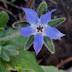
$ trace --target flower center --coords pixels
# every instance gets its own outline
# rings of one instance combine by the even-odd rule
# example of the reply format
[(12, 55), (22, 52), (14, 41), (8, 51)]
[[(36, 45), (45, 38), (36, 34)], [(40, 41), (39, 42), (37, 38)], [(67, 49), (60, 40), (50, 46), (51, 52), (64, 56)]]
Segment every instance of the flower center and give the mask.
[(40, 33), (44, 32), (45, 28), (43, 25), (37, 25), (36, 28), (36, 32)]
[(42, 33), (43, 26), (42, 28), (40, 24), (38, 28), (37, 26), (38, 33), (40, 30)]

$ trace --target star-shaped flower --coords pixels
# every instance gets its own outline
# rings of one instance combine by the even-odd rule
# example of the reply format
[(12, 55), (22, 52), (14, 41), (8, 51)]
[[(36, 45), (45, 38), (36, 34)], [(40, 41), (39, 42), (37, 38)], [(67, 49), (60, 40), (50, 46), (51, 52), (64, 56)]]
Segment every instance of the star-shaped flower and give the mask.
[(55, 39), (55, 40), (60, 38), (66, 35), (60, 32), (60, 31), (55, 28), (48, 25), (49, 22), (51, 18), (51, 13), (55, 11), (57, 9), (53, 9), (48, 13), (41, 15), (41, 17), (39, 18), (36, 12), (32, 9), (27, 8), (23, 8), (24, 12), (25, 10), (26, 16), (26, 20), (31, 26), (24, 27), (20, 29), (20, 33), (25, 37), (27, 37), (33, 35), (34, 35), (34, 49), (36, 52), (37, 55), (39, 53), (41, 49), (43, 44), (44, 44), (44, 36), (46, 36), (50, 38), (51, 39)]

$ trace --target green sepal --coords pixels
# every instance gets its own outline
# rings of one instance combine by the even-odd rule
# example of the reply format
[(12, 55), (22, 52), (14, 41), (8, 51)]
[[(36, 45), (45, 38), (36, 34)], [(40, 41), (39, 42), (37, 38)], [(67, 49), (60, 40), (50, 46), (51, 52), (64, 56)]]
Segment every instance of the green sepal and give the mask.
[(45, 45), (51, 53), (54, 53), (55, 52), (53, 43), (51, 39), (45, 36), (44, 39), (44, 43)]
[(3, 50), (1, 54), (1, 58), (6, 61), (10, 61), (10, 58), (7, 52)]
[(44, 0), (39, 6), (37, 11), (39, 18), (42, 14), (46, 14), (47, 10), (47, 4)]
[(34, 35), (30, 36), (24, 47), (24, 50), (26, 50), (32, 45), (34, 40), (34, 36), (32, 36)]
[(52, 26), (53, 27), (54, 27), (62, 23), (67, 19), (65, 18), (57, 18), (59, 19), (54, 19), (49, 21), (48, 25)]
[[(59, 19), (54, 19), (49, 21), (48, 25), (52, 26), (53, 27), (54, 27), (62, 23), (67, 19), (65, 18), (57, 18)], [(12, 27), (15, 28), (19, 28), (23, 27), (30, 26), (30, 24), (26, 22), (20, 21), (18, 22), (13, 23)]]
[(4, 27), (5, 29), (6, 26), (7, 21), (8, 23), (9, 18), (8, 14), (4, 11), (3, 11), (1, 12), (0, 13), (0, 28)]
[(17, 21), (19, 22), (14, 22), (12, 25), (13, 28), (19, 28), (23, 27), (30, 26), (30, 24), (26, 22), (22, 21)]

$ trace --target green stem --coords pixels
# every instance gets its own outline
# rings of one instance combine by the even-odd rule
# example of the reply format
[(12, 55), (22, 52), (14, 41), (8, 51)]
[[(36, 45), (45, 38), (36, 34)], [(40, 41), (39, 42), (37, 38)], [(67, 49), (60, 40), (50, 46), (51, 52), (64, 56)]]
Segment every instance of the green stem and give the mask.
[(0, 38), (0, 42), (3, 41), (8, 40), (14, 37), (15, 36), (20, 35), (20, 34), (19, 30), (18, 32), (12, 34), (4, 37)]

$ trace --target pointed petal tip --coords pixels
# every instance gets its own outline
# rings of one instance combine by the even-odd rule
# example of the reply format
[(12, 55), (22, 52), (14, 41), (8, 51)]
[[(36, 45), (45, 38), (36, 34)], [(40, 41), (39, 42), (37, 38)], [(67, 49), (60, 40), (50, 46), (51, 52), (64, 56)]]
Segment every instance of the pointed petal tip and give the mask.
[(24, 8), (22, 6), (22, 8), (25, 12), (27, 8)]
[(60, 33), (59, 38), (56, 39), (58, 39), (66, 35), (67, 34)]
[[(65, 36), (66, 34), (61, 33), (60, 37), (58, 39)], [(55, 40), (57, 40), (56, 38)]]
[(57, 11), (56, 10), (56, 9), (52, 9), (51, 12)]
[(44, 43), (44, 36), (43, 38), (42, 34), (36, 34), (34, 37), (34, 45), (33, 46), (37, 56), (38, 52), (39, 53)]
[(64, 37), (66, 34), (63, 34)]
[(40, 51), (39, 49), (39, 51), (35, 51), (36, 53), (37, 56)]
[(36, 52), (36, 54), (37, 56), (39, 52), (34, 51)]
[(60, 33), (59, 35), (62, 37), (66, 35), (67, 34)]
[(33, 25), (32, 24), (36, 25), (38, 23), (38, 19), (39, 19), (38, 15), (33, 9), (27, 8), (23, 8), (22, 6), (22, 8), (26, 15), (26, 20), (29, 24)]
[(40, 52), (41, 48), (39, 50), (35, 50), (36, 48), (34, 46), (33, 44), (34, 49), (36, 53), (37, 56), (39, 52)]
[(61, 35), (63, 36), (67, 35), (65, 34)]
[(60, 33), (59, 38), (58, 39), (65, 36), (67, 34)]
[(66, 35), (66, 34), (61, 33), (58, 29), (57, 29), (53, 27), (49, 26), (45, 28), (45, 35), (51, 39), (55, 39), (55, 40), (60, 38)]

